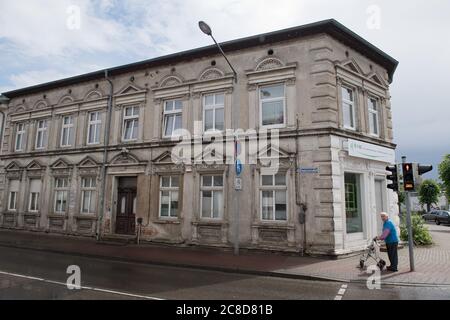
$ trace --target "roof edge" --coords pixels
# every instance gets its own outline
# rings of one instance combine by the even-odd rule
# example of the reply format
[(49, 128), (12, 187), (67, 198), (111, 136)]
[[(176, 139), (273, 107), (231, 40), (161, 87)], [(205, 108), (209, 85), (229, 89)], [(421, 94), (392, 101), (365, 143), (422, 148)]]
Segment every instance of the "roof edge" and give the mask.
[[(399, 62), (375, 46), (334, 19), (328, 19), (312, 23), (280, 30), (262, 34), (241, 38), (220, 43), (222, 49), (226, 52), (230, 52), (268, 43), (274, 43), (321, 33), (326, 33), (363, 54), (373, 61), (378, 63), (387, 69), (390, 83), (392, 82), (394, 73)], [(75, 76), (35, 85), (3, 93), (3, 95), (10, 99), (24, 95), (52, 89), (62, 86), (67, 86), (87, 81), (103, 79), (106, 72), (111, 76), (122, 74), (144, 68), (148, 68), (182, 61), (191, 60), (211, 55), (218, 55), (216, 45), (210, 45), (204, 47), (196, 48), (137, 62), (104, 69)]]

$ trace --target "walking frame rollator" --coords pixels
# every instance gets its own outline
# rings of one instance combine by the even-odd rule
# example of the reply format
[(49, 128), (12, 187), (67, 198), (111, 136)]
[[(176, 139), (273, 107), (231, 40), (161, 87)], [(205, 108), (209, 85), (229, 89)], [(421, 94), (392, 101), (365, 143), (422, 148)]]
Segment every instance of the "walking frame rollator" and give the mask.
[(359, 267), (362, 269), (364, 268), (369, 258), (374, 260), (375, 261), (377, 266), (380, 270), (381, 271), (385, 268), (386, 264), (386, 263), (380, 256), (380, 244), (375, 237), (371, 241), (371, 242), (363, 254), (361, 255), (359, 263)]

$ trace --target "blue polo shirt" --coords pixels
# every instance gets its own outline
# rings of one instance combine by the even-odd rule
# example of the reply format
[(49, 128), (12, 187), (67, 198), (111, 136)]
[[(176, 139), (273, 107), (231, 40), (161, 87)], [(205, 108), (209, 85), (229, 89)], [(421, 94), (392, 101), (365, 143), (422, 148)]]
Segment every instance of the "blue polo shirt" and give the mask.
[(383, 232), (385, 229), (389, 229), (389, 233), (387, 237), (385, 239), (385, 243), (387, 243), (387, 244), (399, 242), (399, 240), (396, 228), (394, 224), (391, 220), (388, 220), (384, 222), (383, 227)]

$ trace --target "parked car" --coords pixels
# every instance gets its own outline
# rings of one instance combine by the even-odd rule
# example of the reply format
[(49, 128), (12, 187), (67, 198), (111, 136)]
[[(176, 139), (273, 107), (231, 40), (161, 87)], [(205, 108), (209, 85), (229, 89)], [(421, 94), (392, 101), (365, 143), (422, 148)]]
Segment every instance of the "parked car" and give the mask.
[(422, 215), (422, 218), (426, 221), (436, 221), (436, 219), (440, 212), (440, 210), (433, 210), (429, 212)]
[(435, 222), (438, 226), (439, 225), (442, 223), (446, 224), (450, 224), (450, 211), (440, 210), (438, 216), (437, 214)]

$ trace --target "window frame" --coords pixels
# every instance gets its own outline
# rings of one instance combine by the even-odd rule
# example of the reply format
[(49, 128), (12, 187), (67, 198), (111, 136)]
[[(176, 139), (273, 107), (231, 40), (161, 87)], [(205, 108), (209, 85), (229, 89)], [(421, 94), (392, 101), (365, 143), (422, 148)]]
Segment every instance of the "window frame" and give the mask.
[[(275, 174), (265, 174), (261, 173), (259, 181), (260, 211), (260, 221), (268, 223), (268, 222), (275, 223), (287, 223), (288, 219), (289, 206), (288, 183), (288, 176), (286, 172), (279, 172)], [(276, 191), (284, 191), (286, 198), (286, 217), (284, 220), (276, 219)], [(272, 219), (263, 219), (263, 191), (271, 191), (273, 200), (272, 207), (273, 207), (272, 214)], [(276, 175), (283, 175), (285, 179), (285, 185), (276, 185)], [(272, 185), (263, 185), (263, 176), (272, 176)]]
[[(29, 212), (39, 212), (39, 204), (40, 192), (30, 192), (29, 199), (28, 213)], [(32, 209), (33, 199), (33, 195), (36, 194), (37, 194), (37, 196), (34, 200), (34, 209)]]
[[(200, 218), (203, 220), (208, 220), (219, 221), (223, 219), (224, 217), (225, 193), (225, 179), (224, 174), (205, 173), (201, 175), (200, 182)], [(203, 216), (203, 191), (207, 191), (211, 192), (211, 204), (208, 217)], [(218, 217), (214, 217), (214, 193), (218, 192), (222, 193), (222, 203), (220, 208), (219, 206), (219, 213)], [(212, 177), (211, 186), (204, 186), (203, 183), (204, 177)], [(214, 186), (214, 177), (222, 177), (222, 186)]]
[[(102, 122), (101, 115), (100, 111), (93, 111), (88, 113), (87, 133), (86, 142), (87, 145), (96, 145), (100, 144), (101, 134), (101, 128)], [(89, 141), (90, 137), (91, 129), (91, 127), (94, 127), (94, 141), (92, 142)], [(96, 114), (97, 116), (95, 120), (91, 120), (91, 116), (92, 114)], [(98, 131), (98, 135), (97, 139), (95, 139), (96, 137), (97, 129)]]
[[(15, 140), (14, 149), (17, 153), (18, 152), (24, 151), (24, 140), (26, 133), (26, 123), (24, 122), (19, 122), (17, 123), (16, 124)], [(17, 147), (18, 141), (20, 135), (20, 148)], [(21, 127), (22, 125), (23, 129), (19, 130), (20, 125)]]
[[(159, 188), (159, 200), (158, 217), (161, 219), (177, 219), (179, 218), (180, 208), (180, 187), (181, 177), (178, 175), (161, 175), (159, 181), (160, 179)], [(169, 192), (169, 201), (168, 216), (162, 216), (161, 213), (162, 198), (162, 194), (164, 191)], [(178, 204), (177, 213), (175, 216), (171, 214), (172, 212), (172, 193), (176, 191), (178, 199), (177, 202)], [(163, 178), (169, 178), (169, 187), (164, 187), (162, 186)], [(172, 183), (173, 178), (178, 178), (178, 186), (173, 188)]]
[[(53, 196), (54, 194), (54, 201), (53, 212), (56, 214), (67, 214), (69, 203), (69, 192), (70, 188), (69, 183), (69, 178), (67, 177), (55, 177), (54, 183), (55, 183)], [(63, 200), (65, 194), (65, 201), (66, 205), (65, 211), (57, 211), (57, 202), (59, 198), (58, 195), (60, 192), (63, 196)], [(62, 184), (64, 185), (60, 187), (58, 187), (57, 181), (59, 180), (67, 182)]]
[[(380, 136), (380, 118), (379, 114), (380, 110), (380, 106), (379, 99), (376, 97), (372, 96), (368, 96), (367, 100), (368, 106), (368, 120), (369, 134), (373, 136), (378, 137)], [(375, 115), (376, 119), (376, 133), (371, 131), (371, 115)], [(374, 100), (376, 109), (371, 108), (372, 104), (372, 100), (373, 102)]]
[[(182, 124), (183, 116), (183, 101), (179, 99), (168, 99), (170, 100), (165, 100), (163, 103), (163, 128), (162, 137), (164, 138), (168, 138), (180, 136), (174, 134), (174, 131), (178, 129), (182, 129), (183, 127), (183, 122)], [(172, 125), (171, 135), (166, 135), (166, 131), (167, 123), (168, 123), (167, 118), (171, 116), (175, 117), (174, 118)], [(179, 128), (175, 128), (175, 120), (178, 115), (181, 117), (181, 127)], [(174, 103), (173, 108), (173, 110), (167, 111), (166, 108), (168, 102), (172, 102)], [(175, 109), (176, 102), (180, 102), (181, 104), (181, 109)]]
[[(41, 150), (46, 148), (47, 147), (48, 137), (48, 120), (46, 119), (41, 119), (36, 121), (36, 129), (35, 148), (37, 150)], [(41, 133), (42, 136), (41, 141), (41, 146), (38, 146), (38, 139)], [(44, 123), (44, 126), (42, 128), (38, 125), (41, 123)]]
[[(74, 125), (74, 115), (63, 115), (61, 121), (61, 130), (60, 147), (64, 148), (67, 147), (73, 147), (74, 145), (74, 138), (75, 140), (74, 132), (75, 134)], [(62, 144), (64, 143), (63, 138), (64, 140), (64, 130), (68, 130), (67, 139), (67, 144)], [(70, 118), (71, 122), (67, 124), (63, 123), (65, 118)]]
[[(260, 85), (258, 87), (258, 91), (259, 113), (259, 124), (261, 128), (273, 129), (278, 128), (282, 128), (286, 127), (287, 121), (287, 113), (286, 115), (287, 110), (286, 101), (287, 103), (286, 94), (286, 83), (284, 82), (277, 82), (279, 83), (275, 83)], [(263, 122), (262, 107), (264, 102), (273, 102), (280, 101), (280, 99), (283, 103), (283, 122), (282, 124), (278, 124), (264, 125)], [(261, 90), (267, 87), (270, 87), (277, 86), (279, 85), (283, 87), (283, 97), (270, 98), (262, 99), (261, 96)]]
[[(8, 200), (8, 211), (17, 211), (17, 201), (18, 191), (9, 191)], [(11, 196), (14, 192), (14, 208), (11, 208)]]
[[(128, 142), (137, 141), (139, 137), (139, 120), (141, 109), (140, 111), (140, 106), (135, 105), (131, 105), (123, 108), (123, 112), (122, 131), (122, 142)], [(127, 140), (125, 136), (126, 132), (126, 123), (131, 120), (133, 124), (131, 132), (131, 138)], [(131, 115), (127, 116), (126, 113), (127, 109), (132, 109)], [(132, 138), (134, 130), (137, 130), (136, 134), (136, 138)], [(137, 109), (138, 113), (136, 116), (134, 111)], [(137, 127), (135, 124), (137, 121)]]
[[(216, 92), (212, 92), (203, 94), (202, 99), (202, 107), (203, 127), (202, 125), (203, 133), (209, 134), (210, 133), (224, 132), (226, 127), (225, 122), (225, 102), (226, 92), (222, 91), (218, 91)], [(216, 128), (216, 114), (218, 109), (222, 109), (223, 111), (223, 129), (220, 129), (220, 130)], [(212, 110), (213, 112), (213, 128), (211, 129), (206, 130), (206, 111), (208, 110)], [(213, 96), (214, 102), (212, 105), (206, 105), (206, 98), (209, 96)], [(223, 95), (223, 104), (221, 105), (216, 103), (216, 96), (218, 96), (219, 95)]]
[[(344, 197), (343, 202), (345, 218), (345, 233), (347, 237), (357, 237), (358, 234), (366, 234), (366, 219), (365, 214), (366, 208), (364, 204), (365, 197), (364, 194), (364, 174), (360, 172), (348, 171), (344, 171), (343, 187)], [(356, 203), (356, 208), (360, 216), (359, 216), (358, 220), (360, 220), (360, 230), (352, 232), (349, 232), (347, 222), (348, 219), (347, 214), (347, 206), (348, 200), (347, 193), (347, 185), (352, 183), (346, 183), (345, 175), (351, 175), (355, 176), (355, 182), (356, 188), (354, 194), (356, 191), (356, 196), (353, 202)]]
[[(84, 176), (82, 178), (81, 176), (80, 193), (80, 214), (87, 215), (91, 215), (96, 214), (95, 210), (97, 207), (97, 196), (96, 198), (95, 196), (94, 205), (94, 212), (90, 212), (91, 207), (93, 202), (93, 198), (94, 194), (96, 196), (97, 186), (96, 176)], [(88, 212), (84, 212), (85, 197), (86, 193), (90, 193), (89, 199)], [(84, 183), (88, 178), (91, 182), (88, 187)]]
[[(356, 89), (350, 86), (346, 85), (341, 85), (341, 103), (343, 127), (349, 130), (356, 131), (357, 127), (356, 120), (356, 98), (355, 100), (356, 95), (354, 94), (358, 91)], [(353, 123), (353, 127), (351, 126), (346, 125), (345, 120), (345, 111), (344, 104), (350, 105), (352, 110), (351, 115), (352, 115), (351, 120)], [(343, 92), (342, 92), (344, 89), (349, 90), (352, 92), (353, 97), (353, 101), (345, 99), (344, 98)]]

